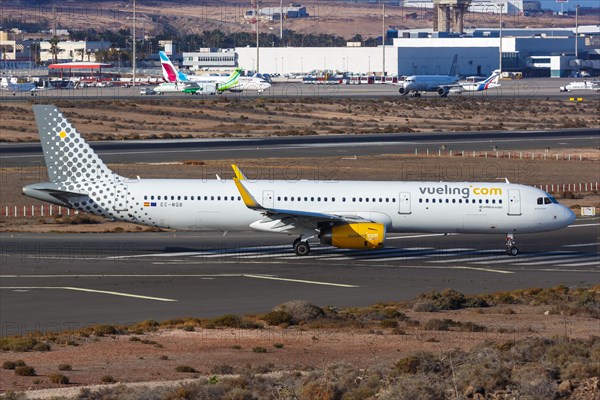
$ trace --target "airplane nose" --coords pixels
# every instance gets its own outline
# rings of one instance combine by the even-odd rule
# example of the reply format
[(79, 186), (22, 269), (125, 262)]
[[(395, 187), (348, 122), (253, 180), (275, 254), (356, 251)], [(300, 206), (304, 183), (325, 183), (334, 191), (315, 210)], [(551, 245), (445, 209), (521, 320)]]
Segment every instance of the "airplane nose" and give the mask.
[(567, 226), (571, 224), (575, 221), (576, 217), (576, 216), (572, 210), (564, 206), (562, 206), (563, 210), (562, 211), (562, 215), (560, 219), (561, 222), (563, 226)]

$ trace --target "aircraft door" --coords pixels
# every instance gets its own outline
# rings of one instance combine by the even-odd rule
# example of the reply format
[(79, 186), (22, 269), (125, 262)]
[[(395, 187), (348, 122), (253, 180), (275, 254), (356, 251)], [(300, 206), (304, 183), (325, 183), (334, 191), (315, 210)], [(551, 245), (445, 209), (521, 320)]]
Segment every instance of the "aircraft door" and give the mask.
[(266, 208), (274, 208), (274, 192), (272, 191), (263, 191), (263, 197), (262, 206)]
[(401, 192), (399, 196), (399, 214), (410, 214), (411, 212), (411, 197), (409, 192)]
[(509, 199), (508, 208), (508, 215), (521, 215), (520, 191), (521, 190), (515, 189), (510, 189), (508, 190), (509, 196), (508, 194)]
[(115, 182), (114, 200), (113, 209), (116, 211), (128, 211), (128, 200), (127, 191), (128, 189), (126, 184), (119, 182)]

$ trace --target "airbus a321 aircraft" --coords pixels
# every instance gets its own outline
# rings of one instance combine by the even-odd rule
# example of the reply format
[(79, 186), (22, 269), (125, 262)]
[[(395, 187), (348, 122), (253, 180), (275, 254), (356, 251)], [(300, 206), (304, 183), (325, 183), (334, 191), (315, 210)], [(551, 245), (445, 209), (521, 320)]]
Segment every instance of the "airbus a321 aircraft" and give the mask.
[(34, 105), (33, 109), (48, 170), (49, 181), (23, 187), (23, 195), (100, 216), (152, 226), (182, 230), (215, 231), (242, 231), (253, 230), (294, 235), (293, 249), (298, 256), (310, 254), (309, 240), (346, 249), (378, 249), (384, 245), (386, 233), (396, 232), (469, 233), (506, 234), (506, 252), (513, 256), (518, 254), (514, 234), (550, 231), (565, 227), (575, 220), (573, 212), (542, 190), (522, 185), (509, 183), (461, 182), (339, 181), (335, 182), (248, 180), (235, 165), (233, 180), (133, 179), (120, 176), (109, 169), (56, 107), (52, 105)]

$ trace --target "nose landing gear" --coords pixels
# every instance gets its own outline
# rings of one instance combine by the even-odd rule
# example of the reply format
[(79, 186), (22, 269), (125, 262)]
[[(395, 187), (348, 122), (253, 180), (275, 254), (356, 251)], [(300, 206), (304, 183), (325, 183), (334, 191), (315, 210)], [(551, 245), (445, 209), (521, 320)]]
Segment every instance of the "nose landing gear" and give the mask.
[(513, 234), (507, 234), (506, 237), (506, 249), (507, 255), (512, 256), (517, 256), (519, 252), (518, 248), (516, 246), (516, 242)]

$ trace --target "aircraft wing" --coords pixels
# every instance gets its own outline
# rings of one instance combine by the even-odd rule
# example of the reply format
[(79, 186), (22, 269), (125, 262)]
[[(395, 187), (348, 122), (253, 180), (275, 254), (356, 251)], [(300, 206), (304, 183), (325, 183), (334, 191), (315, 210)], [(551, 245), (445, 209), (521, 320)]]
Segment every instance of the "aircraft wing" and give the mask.
[(247, 189), (242, 182), (245, 178), (244, 176), (236, 165), (232, 165), (236, 176), (233, 180), (246, 206), (251, 209), (259, 212), (273, 220), (287, 221), (288, 224), (296, 222), (302, 225), (307, 225), (316, 227), (319, 223), (328, 222), (374, 222), (355, 215), (342, 215), (296, 210), (269, 208), (262, 206)]

